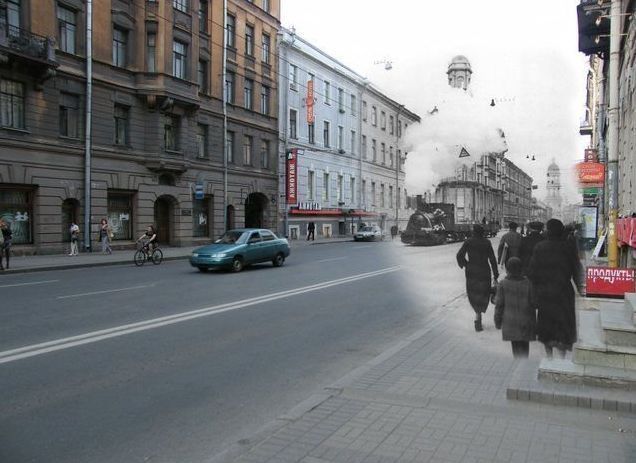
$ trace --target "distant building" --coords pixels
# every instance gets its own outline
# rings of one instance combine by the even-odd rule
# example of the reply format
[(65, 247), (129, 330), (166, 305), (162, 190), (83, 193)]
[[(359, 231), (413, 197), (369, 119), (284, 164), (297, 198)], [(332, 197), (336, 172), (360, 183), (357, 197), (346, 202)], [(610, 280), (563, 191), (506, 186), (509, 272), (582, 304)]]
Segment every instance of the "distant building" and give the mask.
[(528, 223), (532, 215), (532, 200), (531, 196), (533, 179), (509, 159), (504, 158), (504, 201), (503, 220), (505, 224), (512, 222), (518, 223), (519, 225)]
[(545, 224), (552, 216), (552, 208), (545, 203), (540, 201), (536, 198), (531, 198), (531, 221), (537, 221), (541, 222)]
[(449, 85), (454, 88), (460, 88), (467, 91), (471, 81), (472, 69), (469, 61), (465, 56), (459, 55), (454, 57), (448, 67), (447, 73)]
[(552, 210), (554, 218), (561, 219), (562, 213), (563, 201), (561, 195), (561, 178), (560, 169), (553, 159), (547, 170), (546, 177), (546, 185), (547, 193), (545, 202)]

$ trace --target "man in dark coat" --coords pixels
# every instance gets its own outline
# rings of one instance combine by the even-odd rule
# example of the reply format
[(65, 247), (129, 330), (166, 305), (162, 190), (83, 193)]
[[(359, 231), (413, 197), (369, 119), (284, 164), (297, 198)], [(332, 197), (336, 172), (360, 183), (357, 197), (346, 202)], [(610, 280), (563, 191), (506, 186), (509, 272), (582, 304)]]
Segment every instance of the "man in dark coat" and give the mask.
[(505, 266), (506, 261), (511, 257), (519, 257), (521, 241), (521, 235), (517, 232), (518, 224), (515, 222), (509, 222), (509, 231), (502, 236), (498, 249), (497, 262), (503, 266)]
[(308, 240), (315, 240), (315, 225), (313, 221), (310, 221), (308, 225), (307, 241)]
[(542, 222), (535, 221), (529, 223), (529, 233), (522, 238), (520, 248), (520, 258), (522, 262), (523, 272), (526, 275), (531, 257), (536, 244), (544, 240), (544, 238), (541, 233), (543, 229), (544, 225)]
[(576, 284), (578, 290), (582, 294), (583, 282), (583, 274), (581, 264), (574, 250), (563, 238), (564, 227), (562, 222), (556, 219), (551, 219), (546, 223), (547, 233), (547, 239), (537, 244), (534, 249), (528, 269), (528, 277), (532, 284), (533, 295), (538, 309), (537, 328), (538, 340), (544, 344), (547, 356), (551, 358), (555, 347), (561, 358), (565, 358), (565, 352), (572, 349), (572, 345), (577, 339), (575, 308), (575, 298), (572, 281)]
[(489, 240), (484, 237), (484, 228), (480, 225), (473, 225), (473, 236), (464, 242), (456, 256), (459, 267), (465, 269), (466, 283), (466, 288), (469, 301), (476, 315), (476, 318), (474, 323), (476, 332), (482, 331), (482, 314), (486, 311), (489, 302), (491, 283), (491, 268), (495, 281), (499, 275), (493, 248)]

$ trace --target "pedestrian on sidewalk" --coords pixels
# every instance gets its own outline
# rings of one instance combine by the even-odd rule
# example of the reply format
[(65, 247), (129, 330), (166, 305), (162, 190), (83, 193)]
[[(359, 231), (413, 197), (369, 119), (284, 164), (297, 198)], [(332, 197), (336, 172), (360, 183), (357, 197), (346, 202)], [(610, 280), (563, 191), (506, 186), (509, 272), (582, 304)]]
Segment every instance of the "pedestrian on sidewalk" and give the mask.
[(560, 220), (551, 219), (546, 223), (547, 239), (539, 243), (535, 246), (528, 270), (528, 277), (532, 284), (533, 300), (537, 305), (538, 312), (537, 321), (537, 330), (538, 340), (544, 344), (547, 357), (552, 358), (555, 347), (560, 358), (564, 358), (567, 351), (571, 351), (573, 344), (577, 339), (575, 308), (575, 298), (572, 282), (573, 280), (580, 294), (583, 294), (583, 276), (582, 267), (576, 251), (564, 238), (564, 225)]
[(531, 286), (529, 280), (522, 275), (522, 260), (516, 257), (511, 257), (506, 264), (507, 275), (498, 285), (496, 298), (494, 319), (496, 328), (502, 330), (502, 340), (511, 342), (513, 358), (527, 358), (529, 354), (529, 341), (536, 341), (536, 313), (531, 301)]
[(398, 233), (398, 229), (397, 225), (393, 225), (390, 230), (392, 240), (396, 237)]
[(78, 243), (80, 230), (78, 225), (73, 221), (70, 227), (70, 251), (69, 256), (76, 256), (79, 254), (78, 249)]
[(518, 224), (515, 222), (509, 222), (509, 231), (502, 236), (498, 249), (497, 260), (500, 265), (504, 267), (507, 260), (511, 257), (519, 257), (521, 241), (521, 235), (517, 232)]
[(101, 244), (102, 254), (112, 254), (112, 249), (110, 245), (110, 241), (113, 235), (111, 227), (110, 227), (106, 218), (102, 218), (100, 222), (99, 236), (99, 240)]
[(520, 256), (523, 268), (523, 273), (527, 275), (527, 272), (532, 254), (536, 245), (545, 239), (542, 233), (544, 226), (542, 222), (537, 221), (529, 222), (528, 229), (529, 231), (527, 235), (522, 238), (520, 248)]
[(313, 242), (315, 239), (315, 225), (313, 221), (311, 221), (308, 223), (308, 227), (307, 240), (308, 241), (311, 239)]
[(12, 231), (9, 223), (0, 218), (0, 229), (2, 237), (0, 248), (0, 270), (4, 270), (5, 268), (2, 263), (3, 257), (5, 258), (6, 262), (6, 269), (9, 270), (10, 256), (10, 251), (12, 243)]
[(465, 269), (466, 283), (466, 289), (469, 302), (476, 314), (474, 324), (475, 330), (479, 332), (483, 330), (482, 321), (482, 315), (487, 309), (489, 302), (491, 286), (491, 269), (495, 282), (498, 278), (499, 274), (493, 248), (490, 240), (484, 237), (484, 228), (477, 224), (473, 226), (472, 237), (465, 241), (456, 256), (459, 267)]

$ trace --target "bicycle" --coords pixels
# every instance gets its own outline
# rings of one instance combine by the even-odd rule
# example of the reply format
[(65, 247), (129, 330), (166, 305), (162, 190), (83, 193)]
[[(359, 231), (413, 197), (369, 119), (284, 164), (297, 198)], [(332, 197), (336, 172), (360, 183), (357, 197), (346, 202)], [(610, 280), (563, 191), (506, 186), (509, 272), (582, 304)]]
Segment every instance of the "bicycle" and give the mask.
[(156, 246), (150, 253), (150, 248), (148, 244), (140, 243), (139, 244), (138, 248), (134, 255), (134, 262), (136, 266), (143, 266), (146, 261), (151, 261), (154, 265), (158, 265), (162, 262), (163, 258), (163, 254), (160, 248)]

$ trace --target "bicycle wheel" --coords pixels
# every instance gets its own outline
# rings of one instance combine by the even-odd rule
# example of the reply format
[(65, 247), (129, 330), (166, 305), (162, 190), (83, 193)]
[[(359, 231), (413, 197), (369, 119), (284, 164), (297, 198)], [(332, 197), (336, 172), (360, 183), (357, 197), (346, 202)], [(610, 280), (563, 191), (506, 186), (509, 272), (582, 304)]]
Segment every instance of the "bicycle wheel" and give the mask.
[(136, 266), (143, 266), (145, 262), (146, 258), (146, 255), (144, 251), (140, 250), (139, 250), (135, 252), (134, 257), (134, 262)]
[(163, 254), (161, 250), (159, 249), (155, 249), (152, 254), (152, 261), (154, 265), (157, 265), (161, 263), (163, 259)]

